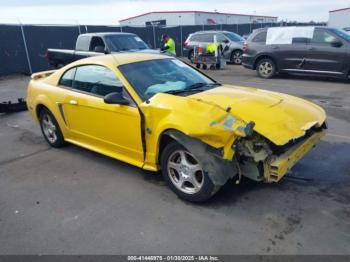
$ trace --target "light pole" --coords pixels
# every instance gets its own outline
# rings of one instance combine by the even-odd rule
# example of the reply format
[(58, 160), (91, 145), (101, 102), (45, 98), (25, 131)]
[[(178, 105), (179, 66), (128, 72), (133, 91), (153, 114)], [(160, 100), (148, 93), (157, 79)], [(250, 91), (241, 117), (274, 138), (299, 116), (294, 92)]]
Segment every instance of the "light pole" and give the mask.
[(183, 43), (182, 29), (181, 20), (182, 16), (180, 14), (179, 16), (179, 21), (180, 35), (180, 44), (181, 52), (181, 56), (183, 56), (183, 45), (182, 47)]

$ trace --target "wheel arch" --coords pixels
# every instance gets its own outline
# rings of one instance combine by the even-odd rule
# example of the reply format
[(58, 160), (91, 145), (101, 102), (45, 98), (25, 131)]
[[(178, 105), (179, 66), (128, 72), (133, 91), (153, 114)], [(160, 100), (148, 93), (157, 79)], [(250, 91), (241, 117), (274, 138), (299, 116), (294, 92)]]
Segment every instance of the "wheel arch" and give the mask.
[(234, 48), (231, 52), (231, 57), (234, 53), (234, 52), (238, 51), (242, 52), (243, 55), (243, 50), (239, 48)]
[(198, 160), (200, 160), (203, 170), (205, 170), (215, 185), (220, 186), (224, 185), (229, 179), (234, 177), (237, 173), (235, 166), (232, 161), (224, 160), (222, 157), (220, 149), (216, 149), (196, 138), (189, 136), (182, 132), (178, 130), (174, 129), (167, 129), (161, 133), (159, 140), (158, 147), (157, 161), (160, 163), (162, 152), (168, 143), (175, 141), (184, 147), (189, 151), (195, 155)]
[(257, 64), (263, 59), (271, 59), (274, 63), (276, 67), (276, 72), (278, 72), (278, 67), (279, 69), (277, 62), (277, 61), (272, 55), (268, 54), (262, 54), (260, 55), (256, 58), (255, 59), (253, 65), (253, 70), (256, 70)]
[(179, 142), (172, 134), (179, 133), (177, 132), (182, 133), (181, 131), (174, 129), (167, 129), (162, 132), (159, 137), (157, 151), (157, 162), (159, 165), (161, 157), (163, 151), (167, 144), (168, 144), (174, 141)]
[(47, 106), (42, 103), (40, 103), (36, 105), (35, 109), (35, 113), (38, 120), (39, 120), (40, 116), (40, 112), (44, 109), (46, 109), (50, 111), (50, 110)]
[(233, 49), (230, 54), (230, 60), (232, 63), (233, 56), (236, 51), (240, 51), (242, 54), (243, 56), (244, 51), (240, 48), (237, 47), (233, 48)]
[[(34, 114), (38, 122), (40, 122), (40, 113), (43, 109), (47, 109), (55, 118), (62, 132), (66, 131), (65, 130), (64, 128), (66, 127), (66, 120), (63, 114), (64, 113), (60, 111), (62, 110), (58, 105), (57, 111), (55, 111), (51, 108), (45, 103), (41, 101), (37, 103), (34, 110), (35, 114)], [(56, 114), (59, 115), (61, 116), (59, 117), (57, 117)]]

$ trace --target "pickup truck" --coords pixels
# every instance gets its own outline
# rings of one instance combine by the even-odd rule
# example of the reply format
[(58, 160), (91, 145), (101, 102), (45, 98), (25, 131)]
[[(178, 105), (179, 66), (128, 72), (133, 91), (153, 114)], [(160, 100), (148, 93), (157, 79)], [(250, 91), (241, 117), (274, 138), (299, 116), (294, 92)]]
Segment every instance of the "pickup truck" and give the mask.
[(159, 51), (153, 50), (149, 48), (149, 47), (141, 38), (134, 34), (130, 33), (88, 33), (79, 35), (77, 39), (76, 44), (75, 50), (59, 49), (48, 49), (45, 55), (45, 57), (49, 64), (56, 68), (59, 68), (74, 61), (87, 57), (100, 55), (113, 53), (118, 52), (136, 52), (159, 53)]

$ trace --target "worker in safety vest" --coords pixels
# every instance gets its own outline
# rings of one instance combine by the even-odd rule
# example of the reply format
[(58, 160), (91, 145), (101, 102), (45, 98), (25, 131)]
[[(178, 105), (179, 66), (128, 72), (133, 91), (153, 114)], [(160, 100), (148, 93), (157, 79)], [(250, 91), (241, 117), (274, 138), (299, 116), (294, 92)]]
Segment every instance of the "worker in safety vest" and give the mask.
[(222, 50), (222, 45), (219, 43), (218, 42), (215, 46), (215, 43), (209, 43), (207, 46), (207, 53), (212, 54), (216, 53), (215, 52), (216, 46), (217, 44), (218, 51), (218, 55)]
[(168, 55), (175, 56), (176, 56), (176, 49), (174, 40), (167, 35), (163, 35), (162, 38), (163, 44), (163, 48), (162, 46), (161, 51), (165, 51)]

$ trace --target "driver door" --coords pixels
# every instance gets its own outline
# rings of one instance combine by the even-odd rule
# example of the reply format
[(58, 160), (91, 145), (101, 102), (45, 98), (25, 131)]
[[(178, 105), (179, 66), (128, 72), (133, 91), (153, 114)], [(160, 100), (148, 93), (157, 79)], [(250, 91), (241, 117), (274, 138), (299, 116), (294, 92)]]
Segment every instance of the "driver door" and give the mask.
[[(141, 118), (136, 105), (115, 74), (109, 69), (102, 66), (94, 65), (86, 65), (77, 67), (71, 90), (69, 90), (64, 102), (64, 110), (68, 126), (74, 137), (74, 141), (83, 146), (88, 148), (119, 159), (137, 166), (141, 167), (143, 163), (143, 150), (141, 138)], [(113, 92), (122, 92), (124, 97), (130, 101), (129, 105), (107, 104), (104, 101), (104, 96)]]

